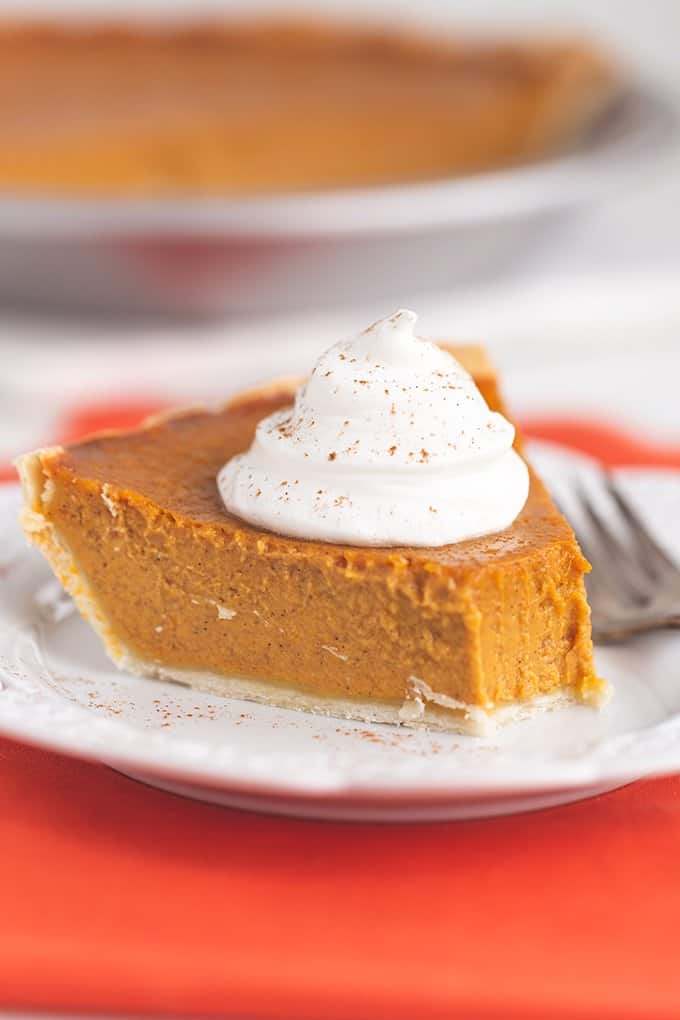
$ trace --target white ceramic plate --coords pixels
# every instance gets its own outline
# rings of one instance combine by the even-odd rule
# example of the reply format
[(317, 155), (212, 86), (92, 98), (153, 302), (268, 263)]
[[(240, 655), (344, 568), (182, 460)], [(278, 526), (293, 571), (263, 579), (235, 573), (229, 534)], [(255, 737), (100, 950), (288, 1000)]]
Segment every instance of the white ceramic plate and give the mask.
[(612, 701), (600, 712), (576, 705), (503, 728), (492, 738), (474, 738), (353, 723), (218, 698), (120, 672), (107, 660), (96, 637), (76, 613), (39, 555), (26, 546), (16, 524), (17, 488), (0, 489), (0, 733), (86, 759), (103, 762), (135, 778), (171, 791), (231, 806), (311, 817), (381, 821), (471, 818), (544, 807), (594, 795), (641, 777), (680, 771), (680, 632), (662, 632), (621, 646), (598, 649), (597, 667), (616, 689)]

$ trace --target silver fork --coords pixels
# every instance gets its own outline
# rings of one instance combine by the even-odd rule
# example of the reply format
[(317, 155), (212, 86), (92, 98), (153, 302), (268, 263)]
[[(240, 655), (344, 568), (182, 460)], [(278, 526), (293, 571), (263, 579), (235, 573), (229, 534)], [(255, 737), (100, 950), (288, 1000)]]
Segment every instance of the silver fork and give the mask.
[(680, 626), (680, 568), (659, 545), (610, 474), (594, 468), (585, 476), (562, 481), (555, 493), (557, 502), (574, 529), (581, 548), (593, 567), (586, 580), (595, 639), (604, 642), (621, 640), (633, 634), (661, 627)]

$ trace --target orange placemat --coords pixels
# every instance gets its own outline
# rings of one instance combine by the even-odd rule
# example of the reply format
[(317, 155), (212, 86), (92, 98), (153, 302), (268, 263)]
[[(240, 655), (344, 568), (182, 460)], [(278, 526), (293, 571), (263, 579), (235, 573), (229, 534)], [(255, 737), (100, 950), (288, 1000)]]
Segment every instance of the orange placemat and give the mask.
[(296, 821), (228, 811), (154, 791), (106, 769), (0, 740), (0, 1002), (4, 1007), (313, 1020), (376, 1018), (415, 1020), (450, 1017), (520, 1020), (563, 1018), (664, 1020), (680, 1014), (680, 778), (641, 783), (590, 801), (534, 814), (476, 822), (408, 826), (348, 825)]
[[(0, 1008), (323, 1020), (465, 1018), (668, 1020), (680, 1016), (680, 777), (640, 783), (596, 799), (535, 814), (475, 822), (405, 826), (349, 825), (295, 821), (228, 811), (154, 791), (106, 769), (0, 739)], [(616, 444), (597, 450), (616, 463), (653, 461), (616, 432)], [(576, 423), (538, 423), (526, 431), (571, 441)], [(680, 463), (680, 451), (663, 451), (663, 464)]]

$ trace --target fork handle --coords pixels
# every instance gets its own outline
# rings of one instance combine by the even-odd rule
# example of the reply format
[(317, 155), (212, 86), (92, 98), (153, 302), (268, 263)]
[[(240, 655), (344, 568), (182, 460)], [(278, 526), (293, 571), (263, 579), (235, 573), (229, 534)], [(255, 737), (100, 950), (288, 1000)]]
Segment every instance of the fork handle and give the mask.
[(665, 628), (680, 628), (680, 614), (673, 613), (665, 617), (660, 616), (642, 621), (631, 623), (611, 624), (603, 626), (593, 626), (593, 637), (596, 643), (618, 643), (644, 633)]

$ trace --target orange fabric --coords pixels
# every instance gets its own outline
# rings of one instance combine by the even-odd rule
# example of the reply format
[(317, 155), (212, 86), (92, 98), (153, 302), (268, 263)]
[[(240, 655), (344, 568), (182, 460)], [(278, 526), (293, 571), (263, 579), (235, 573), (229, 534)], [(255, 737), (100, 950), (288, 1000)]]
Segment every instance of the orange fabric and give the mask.
[(680, 468), (680, 442), (661, 444), (644, 441), (620, 428), (604, 422), (560, 417), (529, 419), (523, 422), (522, 431), (528, 437), (551, 441), (588, 453), (611, 467), (644, 466), (656, 468)]
[[(680, 1016), (680, 777), (636, 784), (594, 800), (539, 813), (476, 822), (409, 826), (348, 825), (294, 821), (229, 811), (156, 792), (106, 769), (0, 739), (0, 1007), (309, 1020), (468, 1018), (472, 1020), (607, 1020), (668, 1020)], [(597, 449), (615, 463), (639, 463), (640, 451), (619, 433), (614, 444)], [(529, 422), (525, 432), (574, 442), (573, 422), (567, 433)]]
[(534, 814), (476, 822), (409, 826), (347, 825), (296, 821), (228, 811), (156, 792), (106, 769), (0, 740), (0, 1005), (4, 1007), (313, 1020), (363, 1017), (411, 1020), (452, 1017), (516, 1020), (551, 1017), (664, 1020), (680, 1013), (680, 857), (680, 778), (641, 783), (588, 802)]

